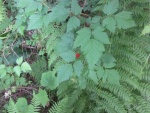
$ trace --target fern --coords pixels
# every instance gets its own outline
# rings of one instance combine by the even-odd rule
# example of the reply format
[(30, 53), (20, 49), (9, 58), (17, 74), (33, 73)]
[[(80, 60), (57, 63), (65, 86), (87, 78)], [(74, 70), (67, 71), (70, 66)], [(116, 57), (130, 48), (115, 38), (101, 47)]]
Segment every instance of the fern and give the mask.
[(65, 98), (61, 100), (57, 103), (53, 104), (53, 105), (49, 111), (49, 113), (70, 113), (70, 110), (68, 108), (68, 98)]
[(35, 81), (39, 84), (42, 76), (42, 72), (43, 74), (47, 69), (47, 65), (46, 61), (44, 57), (40, 58), (35, 62), (31, 65), (32, 71), (32, 75), (35, 79)]

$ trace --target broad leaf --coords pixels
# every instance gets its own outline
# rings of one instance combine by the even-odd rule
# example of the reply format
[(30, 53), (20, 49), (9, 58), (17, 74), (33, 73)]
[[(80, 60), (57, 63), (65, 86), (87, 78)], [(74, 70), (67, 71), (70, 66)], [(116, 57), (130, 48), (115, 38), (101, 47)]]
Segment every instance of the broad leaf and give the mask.
[(19, 113), (26, 113), (26, 111), (28, 108), (27, 100), (24, 98), (19, 98), (16, 103), (17, 108), (18, 112)]
[(77, 76), (80, 76), (82, 72), (83, 68), (83, 64), (80, 60), (75, 62), (74, 61), (73, 68), (74, 66), (74, 70)]
[(45, 90), (39, 89), (38, 95), (37, 93), (36, 96), (38, 100), (39, 103), (42, 104), (42, 105), (44, 108), (49, 100), (47, 93)]
[(94, 38), (105, 44), (110, 44), (110, 43), (107, 33), (102, 31), (101, 27), (96, 28), (93, 32)]
[(70, 50), (67, 51), (59, 54), (63, 59), (63, 60), (67, 62), (71, 62), (75, 60), (75, 52), (74, 52)]
[(105, 14), (110, 15), (114, 14), (118, 9), (119, 7), (119, 0), (113, 0), (111, 1), (107, 4), (104, 6), (103, 11)]
[(108, 17), (104, 19), (102, 23), (104, 27), (106, 27), (110, 32), (114, 33), (116, 29), (116, 20), (112, 17)]
[(89, 72), (89, 76), (88, 77), (92, 80), (93, 80), (95, 84), (98, 84), (98, 79), (95, 71), (94, 70), (90, 70)]
[(38, 29), (40, 29), (43, 25), (43, 21), (42, 16), (37, 14), (34, 14), (29, 17), (29, 21), (28, 25), (27, 30)]
[(80, 26), (80, 20), (76, 17), (74, 16), (70, 18), (67, 24), (67, 32), (72, 30)]
[(105, 55), (104, 53), (102, 57), (103, 65), (105, 68), (111, 68), (115, 66), (116, 66), (116, 62), (115, 64), (116, 61), (114, 57), (113, 58), (112, 54), (108, 53), (105, 53)]
[(81, 49), (86, 45), (89, 40), (91, 36), (91, 30), (88, 28), (83, 28), (78, 31), (77, 32), (78, 35), (77, 36), (74, 43), (74, 48), (81, 46)]
[(81, 75), (78, 79), (79, 84), (79, 88), (84, 89), (86, 88), (86, 79), (82, 76)]
[(86, 45), (85, 46), (83, 50), (84, 53), (87, 61), (89, 65), (90, 68), (94, 68), (93, 67), (98, 61), (102, 55), (103, 51), (105, 51), (104, 45), (98, 41), (93, 39), (90, 39)]
[(15, 66), (14, 69), (14, 71), (18, 77), (20, 77), (21, 71), (21, 67), (19, 66)]
[(54, 90), (58, 85), (57, 77), (56, 77), (54, 72), (50, 71), (46, 72), (42, 74), (41, 82), (40, 80), (41, 85), (47, 88), (47, 89)]
[(4, 77), (5, 76), (7, 72), (6, 73), (6, 69), (0, 69), (0, 79)]
[(120, 30), (121, 28), (124, 29), (130, 28), (135, 26), (135, 24), (134, 20), (133, 20), (131, 15), (132, 13), (131, 12), (123, 11), (115, 15), (115, 17), (117, 24), (117, 26)]
[(24, 8), (29, 4), (30, 4), (31, 0), (19, 0), (17, 6), (17, 7)]
[(57, 75), (58, 79), (59, 84), (60, 83), (69, 79), (71, 78), (69, 77), (71, 77), (73, 73), (73, 69), (71, 64), (65, 64), (61, 65), (58, 69), (58, 77)]
[(78, 0), (72, 0), (71, 5), (71, 9), (72, 13), (74, 13), (76, 15), (80, 14), (82, 10), (82, 9), (79, 5)]
[(16, 61), (16, 62), (19, 66), (23, 61), (23, 57), (19, 57)]
[(44, 21), (45, 25), (47, 25), (52, 22), (61, 22), (66, 20), (70, 13), (70, 9), (68, 8), (66, 8), (60, 4), (58, 4), (58, 5), (53, 8), (52, 7), (52, 12), (48, 14), (45, 16), (44, 17)]
[(21, 70), (24, 72), (28, 72), (32, 70), (30, 66), (27, 62), (23, 62), (21, 66)]

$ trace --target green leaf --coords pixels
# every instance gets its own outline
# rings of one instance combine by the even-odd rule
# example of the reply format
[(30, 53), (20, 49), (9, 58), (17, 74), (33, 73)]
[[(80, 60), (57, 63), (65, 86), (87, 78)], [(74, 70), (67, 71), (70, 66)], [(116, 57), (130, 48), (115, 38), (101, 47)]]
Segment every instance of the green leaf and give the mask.
[(18, 57), (20, 58), (17, 58), (16, 62), (19, 66), (23, 61), (23, 57)]
[(102, 66), (98, 66), (97, 69), (98, 69), (96, 73), (97, 73), (98, 80), (101, 80), (99, 79), (103, 78), (105, 72), (104, 71), (103, 67)]
[(75, 62), (74, 61), (73, 68), (74, 66), (74, 70), (77, 76), (80, 76), (82, 72), (83, 68), (83, 64), (80, 60)]
[(16, 66), (12, 69), (14, 69), (14, 71), (18, 77), (20, 77), (21, 71), (21, 67), (20, 66)]
[(39, 103), (42, 104), (42, 105), (44, 108), (49, 100), (47, 93), (45, 90), (39, 89), (38, 95), (37, 93), (36, 96), (38, 100)]
[(71, 5), (71, 12), (75, 14), (76, 15), (80, 14), (82, 10), (82, 9), (79, 5), (78, 0), (72, 0)]
[(108, 83), (119, 85), (120, 83), (119, 82), (120, 78), (119, 74), (116, 70), (112, 69), (110, 70), (106, 69), (105, 71), (105, 75), (103, 76), (107, 76), (107, 82), (110, 82)]
[(73, 73), (73, 69), (71, 64), (64, 64), (58, 67), (58, 77), (57, 75), (58, 79), (59, 84), (60, 83), (69, 79), (71, 78), (69, 77), (71, 77)]
[(57, 77), (56, 77), (54, 72), (50, 71), (46, 72), (42, 74), (41, 82), (40, 82), (42, 86), (46, 87), (47, 89), (51, 89), (52, 90), (56, 89), (57, 85), (58, 87), (58, 82)]
[(70, 50), (63, 53), (60, 53), (60, 55), (63, 59), (63, 60), (67, 62), (71, 62), (75, 60), (75, 52), (74, 52)]
[(105, 44), (110, 44), (110, 43), (107, 33), (102, 31), (101, 27), (97, 27), (93, 32), (94, 38)]
[(112, 17), (108, 17), (104, 19), (102, 23), (104, 27), (106, 27), (110, 32), (114, 33), (116, 29), (116, 20)]
[(146, 26), (145, 26), (143, 30), (141, 35), (145, 35), (150, 33), (150, 24)]
[(98, 61), (102, 55), (102, 52), (105, 51), (104, 45), (98, 41), (94, 39), (90, 39), (86, 45), (85, 46), (83, 50), (84, 53), (87, 61), (89, 65), (90, 68), (94, 68), (93, 67)]
[(69, 8), (65, 8), (65, 7), (59, 4), (58, 5), (53, 8), (52, 7), (52, 12), (48, 14), (45, 16), (44, 17), (44, 21), (45, 25), (47, 25), (52, 22), (61, 22), (66, 20), (70, 14), (70, 9)]
[(90, 70), (89, 72), (89, 76), (88, 77), (96, 83), (94, 84), (98, 84), (98, 79), (95, 71), (94, 70)]
[(83, 28), (78, 31), (77, 32), (78, 35), (77, 36), (74, 43), (74, 48), (81, 46), (81, 49), (86, 45), (89, 40), (91, 36), (91, 30), (88, 28)]
[(43, 20), (42, 16), (37, 14), (34, 14), (29, 17), (29, 21), (28, 25), (27, 30), (38, 29), (40, 29), (43, 25)]
[(18, 112), (19, 113), (26, 113), (26, 111), (28, 108), (27, 100), (24, 98), (19, 98), (16, 103), (17, 108)]
[(27, 62), (23, 62), (21, 66), (21, 70), (24, 72), (28, 72), (32, 70), (30, 66)]
[(80, 76), (78, 79), (79, 84), (79, 88), (84, 89), (86, 88), (86, 79), (84, 77)]
[(30, 4), (31, 0), (19, 0), (17, 6), (17, 7), (24, 8), (29, 4)]
[(104, 53), (106, 54), (103, 54), (102, 58), (103, 64), (104, 67), (107, 68), (111, 68), (117, 65), (114, 63), (116, 62), (115, 58), (111, 55), (113, 54), (108, 53)]
[(67, 32), (72, 30), (80, 26), (80, 20), (75, 16), (74, 16), (70, 18), (67, 24)]
[(134, 20), (133, 20), (131, 15), (132, 13), (131, 12), (123, 11), (115, 15), (115, 17), (117, 24), (117, 26), (120, 30), (122, 28), (123, 29), (127, 29), (135, 26), (135, 24)]
[(110, 15), (114, 14), (118, 9), (119, 7), (119, 0), (113, 0), (111, 1), (107, 4), (104, 6), (103, 11), (105, 14)]
[(26, 6), (25, 11), (25, 12), (29, 12), (34, 11), (38, 9), (40, 12), (42, 9), (42, 4), (39, 2), (38, 2), (31, 0), (29, 4)]
[(0, 78), (4, 78), (2, 77), (6, 76), (6, 72), (7, 74), (6, 69), (0, 69)]

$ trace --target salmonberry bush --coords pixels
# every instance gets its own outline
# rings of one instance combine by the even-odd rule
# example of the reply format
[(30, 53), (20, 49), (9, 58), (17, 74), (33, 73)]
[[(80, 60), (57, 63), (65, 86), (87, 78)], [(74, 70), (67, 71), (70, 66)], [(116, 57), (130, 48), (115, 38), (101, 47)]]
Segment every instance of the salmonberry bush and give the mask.
[(149, 18), (149, 0), (0, 0), (0, 84), (0, 112), (3, 113), (150, 113), (150, 66), (149, 62), (150, 52), (150, 40), (149, 35), (150, 31)]

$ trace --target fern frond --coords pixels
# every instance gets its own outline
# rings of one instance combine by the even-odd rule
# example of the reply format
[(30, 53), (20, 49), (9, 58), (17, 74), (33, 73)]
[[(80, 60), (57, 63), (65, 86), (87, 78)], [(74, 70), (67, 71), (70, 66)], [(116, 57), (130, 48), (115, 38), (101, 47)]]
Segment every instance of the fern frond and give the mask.
[(17, 109), (17, 107), (12, 99), (10, 99), (8, 109), (7, 107), (8, 113), (19, 113)]
[(65, 98), (61, 100), (57, 103), (53, 104), (53, 105), (49, 111), (49, 113), (69, 113), (68, 109), (69, 111), (68, 106), (68, 98)]
[(98, 95), (105, 100), (111, 107), (115, 109), (117, 113), (127, 113), (127, 111), (126, 111), (124, 106), (120, 100), (119, 102), (119, 99), (112, 95), (112, 94), (105, 91), (100, 91), (102, 92)]
[(31, 65), (32, 71), (32, 76), (36, 79), (34, 80), (38, 83), (40, 83), (42, 73), (46, 72), (47, 68), (47, 64), (45, 58), (43, 57), (41, 58), (40, 58), (35, 62)]
[(31, 103), (28, 108), (28, 112), (26, 113), (39, 113), (40, 109), (39, 105), (40, 107), (40, 103), (39, 103), (37, 98), (35, 97), (37, 96), (33, 96), (33, 100), (32, 98)]

